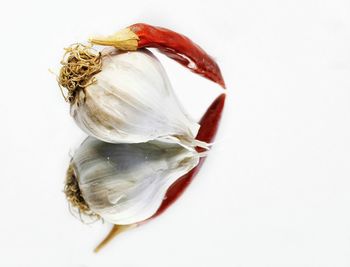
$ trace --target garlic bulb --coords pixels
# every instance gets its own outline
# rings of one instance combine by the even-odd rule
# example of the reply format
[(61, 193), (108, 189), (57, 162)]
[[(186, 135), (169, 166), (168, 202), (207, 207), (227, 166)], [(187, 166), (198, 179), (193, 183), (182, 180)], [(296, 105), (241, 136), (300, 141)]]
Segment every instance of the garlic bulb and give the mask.
[(198, 164), (200, 154), (189, 150), (177, 144), (173, 144), (156, 141), (136, 144), (113, 144), (103, 142), (92, 137), (88, 137), (81, 145), (73, 156), (67, 178), (71, 186), (75, 181), (77, 189), (66, 185), (66, 194), (73, 206), (83, 207), (87, 210), (114, 224), (125, 225), (140, 222), (149, 218), (157, 211), (161, 204), (168, 188), (179, 178), (188, 172)]
[[(67, 87), (71, 94), (71, 114), (80, 128), (90, 135), (108, 143), (139, 143), (157, 139), (164, 141), (179, 143), (186, 147), (207, 146), (195, 138), (200, 126), (187, 115), (175, 95), (165, 71), (158, 59), (148, 50), (140, 50), (132, 52), (122, 52), (115, 50), (104, 50), (102, 54), (95, 54), (88, 52), (86, 47), (75, 47), (68, 52), (68, 56), (62, 68), (59, 81), (61, 85)], [(78, 81), (83, 77), (84, 82)], [(80, 66), (77, 72), (77, 65)], [(67, 79), (72, 85), (67, 83)]]

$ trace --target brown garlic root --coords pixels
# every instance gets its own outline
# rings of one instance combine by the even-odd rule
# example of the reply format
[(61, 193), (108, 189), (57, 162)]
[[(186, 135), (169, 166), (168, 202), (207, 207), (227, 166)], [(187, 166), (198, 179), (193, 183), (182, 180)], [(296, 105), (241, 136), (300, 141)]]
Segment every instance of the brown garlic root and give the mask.
[(100, 216), (92, 211), (90, 209), (88, 205), (85, 201), (81, 193), (79, 186), (72, 164), (70, 164), (66, 174), (66, 179), (65, 183), (64, 192), (69, 203), (71, 207), (77, 211), (80, 216), (82, 215), (87, 216), (91, 218), (96, 220), (100, 219)]
[[(62, 93), (66, 101), (71, 103), (75, 101), (78, 92), (96, 81), (92, 76), (101, 71), (102, 67), (102, 57), (101, 53), (93, 49), (91, 45), (82, 45), (84, 44), (74, 44), (67, 48), (65, 48), (66, 51), (61, 62), (62, 66), (58, 78), (58, 83), (62, 91)], [(67, 95), (64, 94), (62, 87), (67, 88)]]

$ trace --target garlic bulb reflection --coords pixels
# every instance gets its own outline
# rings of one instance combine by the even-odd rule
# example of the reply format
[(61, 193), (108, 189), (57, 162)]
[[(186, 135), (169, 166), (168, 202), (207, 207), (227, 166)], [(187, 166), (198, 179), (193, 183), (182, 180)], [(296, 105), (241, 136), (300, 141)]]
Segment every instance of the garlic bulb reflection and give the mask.
[(76, 206), (84, 205), (107, 221), (119, 225), (131, 224), (148, 219), (155, 213), (161, 204), (167, 190), (176, 180), (196, 166), (199, 161), (199, 154), (184, 148), (180, 145), (155, 141), (147, 143), (131, 144), (113, 144), (100, 141), (92, 137), (88, 137), (81, 145), (72, 158), (71, 167), (73, 171), (68, 179), (76, 178), (78, 188), (68, 192), (66, 187), (66, 194), (79, 194), (75, 199), (67, 198)]
[[(115, 50), (106, 50), (101, 54), (94, 54), (85, 48), (77, 47), (69, 50), (68, 56), (61, 70), (60, 79), (60, 84), (70, 91), (71, 114), (80, 128), (88, 134), (106, 142), (115, 143), (139, 143), (157, 139), (165, 141), (181, 143), (183, 145), (193, 147), (198, 145), (204, 146), (206, 145), (194, 139), (199, 129), (199, 125), (185, 113), (174, 93), (164, 69), (156, 57), (150, 52), (146, 50), (140, 50), (132, 52), (122, 52)], [(79, 80), (82, 76), (83, 82)]]

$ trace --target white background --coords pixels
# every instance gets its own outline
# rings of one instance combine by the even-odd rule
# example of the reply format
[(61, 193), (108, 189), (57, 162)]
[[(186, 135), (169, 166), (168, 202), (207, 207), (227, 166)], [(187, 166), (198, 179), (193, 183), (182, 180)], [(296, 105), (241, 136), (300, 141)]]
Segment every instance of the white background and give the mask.
[[(1, 120), (0, 143), (1, 152), (0, 221), (0, 266), (153, 266), (350, 266), (350, 256), (350, 9), (350, 1), (279, 1), (160, 1), (61, 1), (8, 1), (0, 7), (1, 49)], [(107, 224), (84, 225), (70, 214), (62, 189), (70, 151), (74, 151), (85, 136), (70, 119), (68, 104), (64, 102), (54, 77), (47, 69), (57, 71), (64, 47), (98, 33), (111, 33), (136, 22), (145, 22), (170, 28), (189, 36), (214, 56), (221, 67), (227, 84), (227, 103), (217, 142), (201, 172), (182, 198), (162, 216), (147, 225), (121, 235), (97, 255), (91, 251), (112, 227)], [(215, 84), (195, 75), (163, 56), (159, 56), (168, 72), (174, 88), (188, 110), (195, 118), (199, 118), (209, 104), (222, 90)]]

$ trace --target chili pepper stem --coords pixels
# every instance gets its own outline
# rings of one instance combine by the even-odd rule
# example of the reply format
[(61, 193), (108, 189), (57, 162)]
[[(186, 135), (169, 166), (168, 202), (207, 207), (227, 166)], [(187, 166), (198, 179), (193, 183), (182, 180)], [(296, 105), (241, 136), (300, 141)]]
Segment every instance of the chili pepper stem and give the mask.
[(98, 245), (94, 250), (95, 253), (99, 252), (102, 248), (106, 246), (112, 239), (118, 235), (123, 232), (137, 227), (137, 224), (132, 224), (130, 225), (114, 225), (113, 227), (108, 234)]
[(94, 36), (89, 38), (89, 41), (94, 44), (108, 46), (112, 46), (118, 49), (123, 50), (132, 51), (137, 50), (138, 46), (138, 42), (139, 38), (134, 32), (129, 29), (131, 28), (126, 28), (114, 34), (109, 36)]

